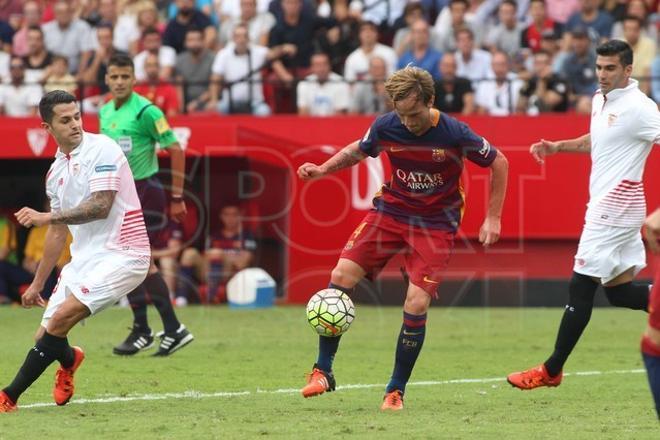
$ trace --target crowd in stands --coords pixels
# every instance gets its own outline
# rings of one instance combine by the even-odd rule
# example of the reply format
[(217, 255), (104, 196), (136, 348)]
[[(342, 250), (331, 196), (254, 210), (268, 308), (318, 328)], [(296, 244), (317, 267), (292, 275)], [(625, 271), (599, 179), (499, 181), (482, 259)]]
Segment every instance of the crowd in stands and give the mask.
[(436, 105), (445, 112), (503, 115), (518, 113), (534, 115), (545, 112), (590, 112), (590, 97), (597, 88), (594, 47), (610, 38), (624, 39), (634, 48), (634, 75), (643, 91), (660, 102), (660, 57), (657, 50), (660, 21), (660, 0), (168, 0), (0, 0), (0, 114), (19, 117), (34, 115), (42, 92), (61, 88), (79, 94), (86, 112), (93, 112), (108, 99), (104, 78), (107, 63), (112, 53), (123, 52), (133, 56), (139, 91), (171, 115), (202, 112), (267, 114), (293, 112), (319, 116), (350, 113), (372, 114), (390, 110), (381, 82), (394, 70), (412, 64), (425, 68), (436, 78)]

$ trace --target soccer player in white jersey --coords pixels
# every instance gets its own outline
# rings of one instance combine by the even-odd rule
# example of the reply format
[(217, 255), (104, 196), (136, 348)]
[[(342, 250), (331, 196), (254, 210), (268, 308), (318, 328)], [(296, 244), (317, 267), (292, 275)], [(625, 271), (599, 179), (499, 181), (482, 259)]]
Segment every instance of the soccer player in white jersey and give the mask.
[[(0, 413), (15, 411), (18, 397), (55, 361), (59, 362), (53, 393), (55, 403), (60, 406), (68, 403), (74, 392), (74, 374), (84, 359), (83, 349), (68, 345), (67, 334), (79, 321), (112, 305), (140, 284), (146, 277), (150, 263), (150, 246), (132, 174), (124, 154), (118, 144), (106, 136), (83, 132), (80, 112), (74, 96), (60, 90), (47, 93), (41, 100), (39, 107), (43, 127), (54, 137), (59, 147), (46, 178), (46, 192), (50, 201), (51, 212), (41, 212), (25, 207), (16, 213), (17, 220), (25, 227), (48, 225), (44, 257), (39, 266), (32, 283), (22, 297), (23, 307), (46, 306), (41, 323), (35, 337), (36, 341), (11, 384), (0, 391)], [(70, 248), (72, 259), (62, 270), (58, 283), (47, 305), (40, 295), (47, 277), (52, 270), (65, 244), (68, 230), (72, 234), (73, 240)]]
[(639, 90), (637, 81), (631, 78), (633, 55), (631, 47), (621, 40), (611, 40), (597, 47), (596, 72), (600, 87), (593, 98), (590, 132), (578, 138), (555, 142), (543, 140), (531, 146), (530, 152), (539, 163), (543, 163), (545, 157), (559, 152), (590, 153), (592, 162), (590, 178), (590, 196), (583, 229), (575, 258), (573, 274), (569, 284), (569, 297), (559, 329), (553, 354), (541, 365), (525, 371), (510, 374), (507, 379), (511, 385), (524, 390), (545, 386), (557, 386), (561, 383), (563, 366), (579, 339), (591, 316), (595, 292), (600, 283), (611, 305), (647, 311), (649, 298), (649, 285), (632, 283), (635, 275), (646, 266), (645, 251), (640, 230), (645, 218), (646, 208), (642, 179), (646, 160), (654, 144), (660, 140), (660, 115), (656, 104)]

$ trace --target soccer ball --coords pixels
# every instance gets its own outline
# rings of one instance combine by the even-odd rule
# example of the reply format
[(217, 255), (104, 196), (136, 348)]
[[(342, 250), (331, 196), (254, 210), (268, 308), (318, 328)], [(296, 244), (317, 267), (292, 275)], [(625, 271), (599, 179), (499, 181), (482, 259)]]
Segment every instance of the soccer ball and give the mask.
[(320, 291), (312, 296), (307, 305), (307, 320), (312, 327), (319, 335), (331, 337), (336, 337), (346, 332), (349, 328), (355, 316), (355, 309), (353, 303), (347, 294), (337, 289), (328, 288)]

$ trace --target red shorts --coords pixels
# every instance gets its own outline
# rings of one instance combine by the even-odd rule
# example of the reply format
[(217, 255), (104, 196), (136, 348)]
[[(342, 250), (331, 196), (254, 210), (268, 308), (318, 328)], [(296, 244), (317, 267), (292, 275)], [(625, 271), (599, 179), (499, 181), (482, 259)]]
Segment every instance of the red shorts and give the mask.
[(341, 254), (340, 258), (345, 258), (354, 262), (363, 268), (369, 277), (373, 279), (393, 256), (400, 253), (404, 255), (405, 268), (411, 283), (423, 289), (433, 297), (437, 299), (437, 291), (452, 251), (454, 243), (454, 232), (424, 228), (401, 223), (388, 215), (373, 211), (368, 213), (350, 237)]
[(660, 257), (656, 256), (655, 275), (654, 281), (649, 300), (649, 326), (655, 329), (660, 330)]

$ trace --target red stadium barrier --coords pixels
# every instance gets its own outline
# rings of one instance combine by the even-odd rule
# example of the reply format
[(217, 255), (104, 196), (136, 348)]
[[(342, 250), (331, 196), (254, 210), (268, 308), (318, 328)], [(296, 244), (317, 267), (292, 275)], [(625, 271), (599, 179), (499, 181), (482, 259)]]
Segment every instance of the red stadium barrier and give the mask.
[[(365, 117), (305, 118), (293, 116), (279, 116), (267, 118), (201, 116), (174, 118), (171, 122), (189, 155), (245, 157), (250, 168), (238, 178), (253, 180), (251, 190), (242, 194), (258, 210), (251, 222), (267, 224), (263, 233), (286, 243), (288, 262), (285, 276), (289, 300), (296, 302), (306, 300), (310, 293), (327, 283), (329, 272), (347, 238), (369, 207), (371, 196), (378, 187), (378, 177), (388, 176), (388, 164), (378, 159), (323, 180), (303, 184), (295, 176), (296, 167), (307, 161), (320, 163), (344, 145), (362, 136), (374, 118)], [(537, 165), (528, 153), (529, 144), (541, 138), (554, 139), (576, 137), (589, 131), (589, 118), (582, 116), (551, 115), (540, 117), (471, 117), (462, 119), (507, 155), (510, 165), (510, 179), (503, 220), (503, 237), (510, 239), (576, 239), (581, 229), (588, 195), (589, 156), (561, 154), (542, 166)], [(35, 120), (0, 118), (3, 146), (0, 150), (1, 158), (48, 158), (55, 153), (55, 145)], [(486, 209), (487, 172), (469, 163), (464, 176), (467, 203), (461, 234), (469, 238), (475, 238)], [(653, 151), (647, 165), (645, 184), (650, 207), (660, 203), (660, 156)], [(97, 131), (97, 120), (91, 117), (85, 119), (85, 129)], [(209, 191), (211, 201), (217, 188)]]

